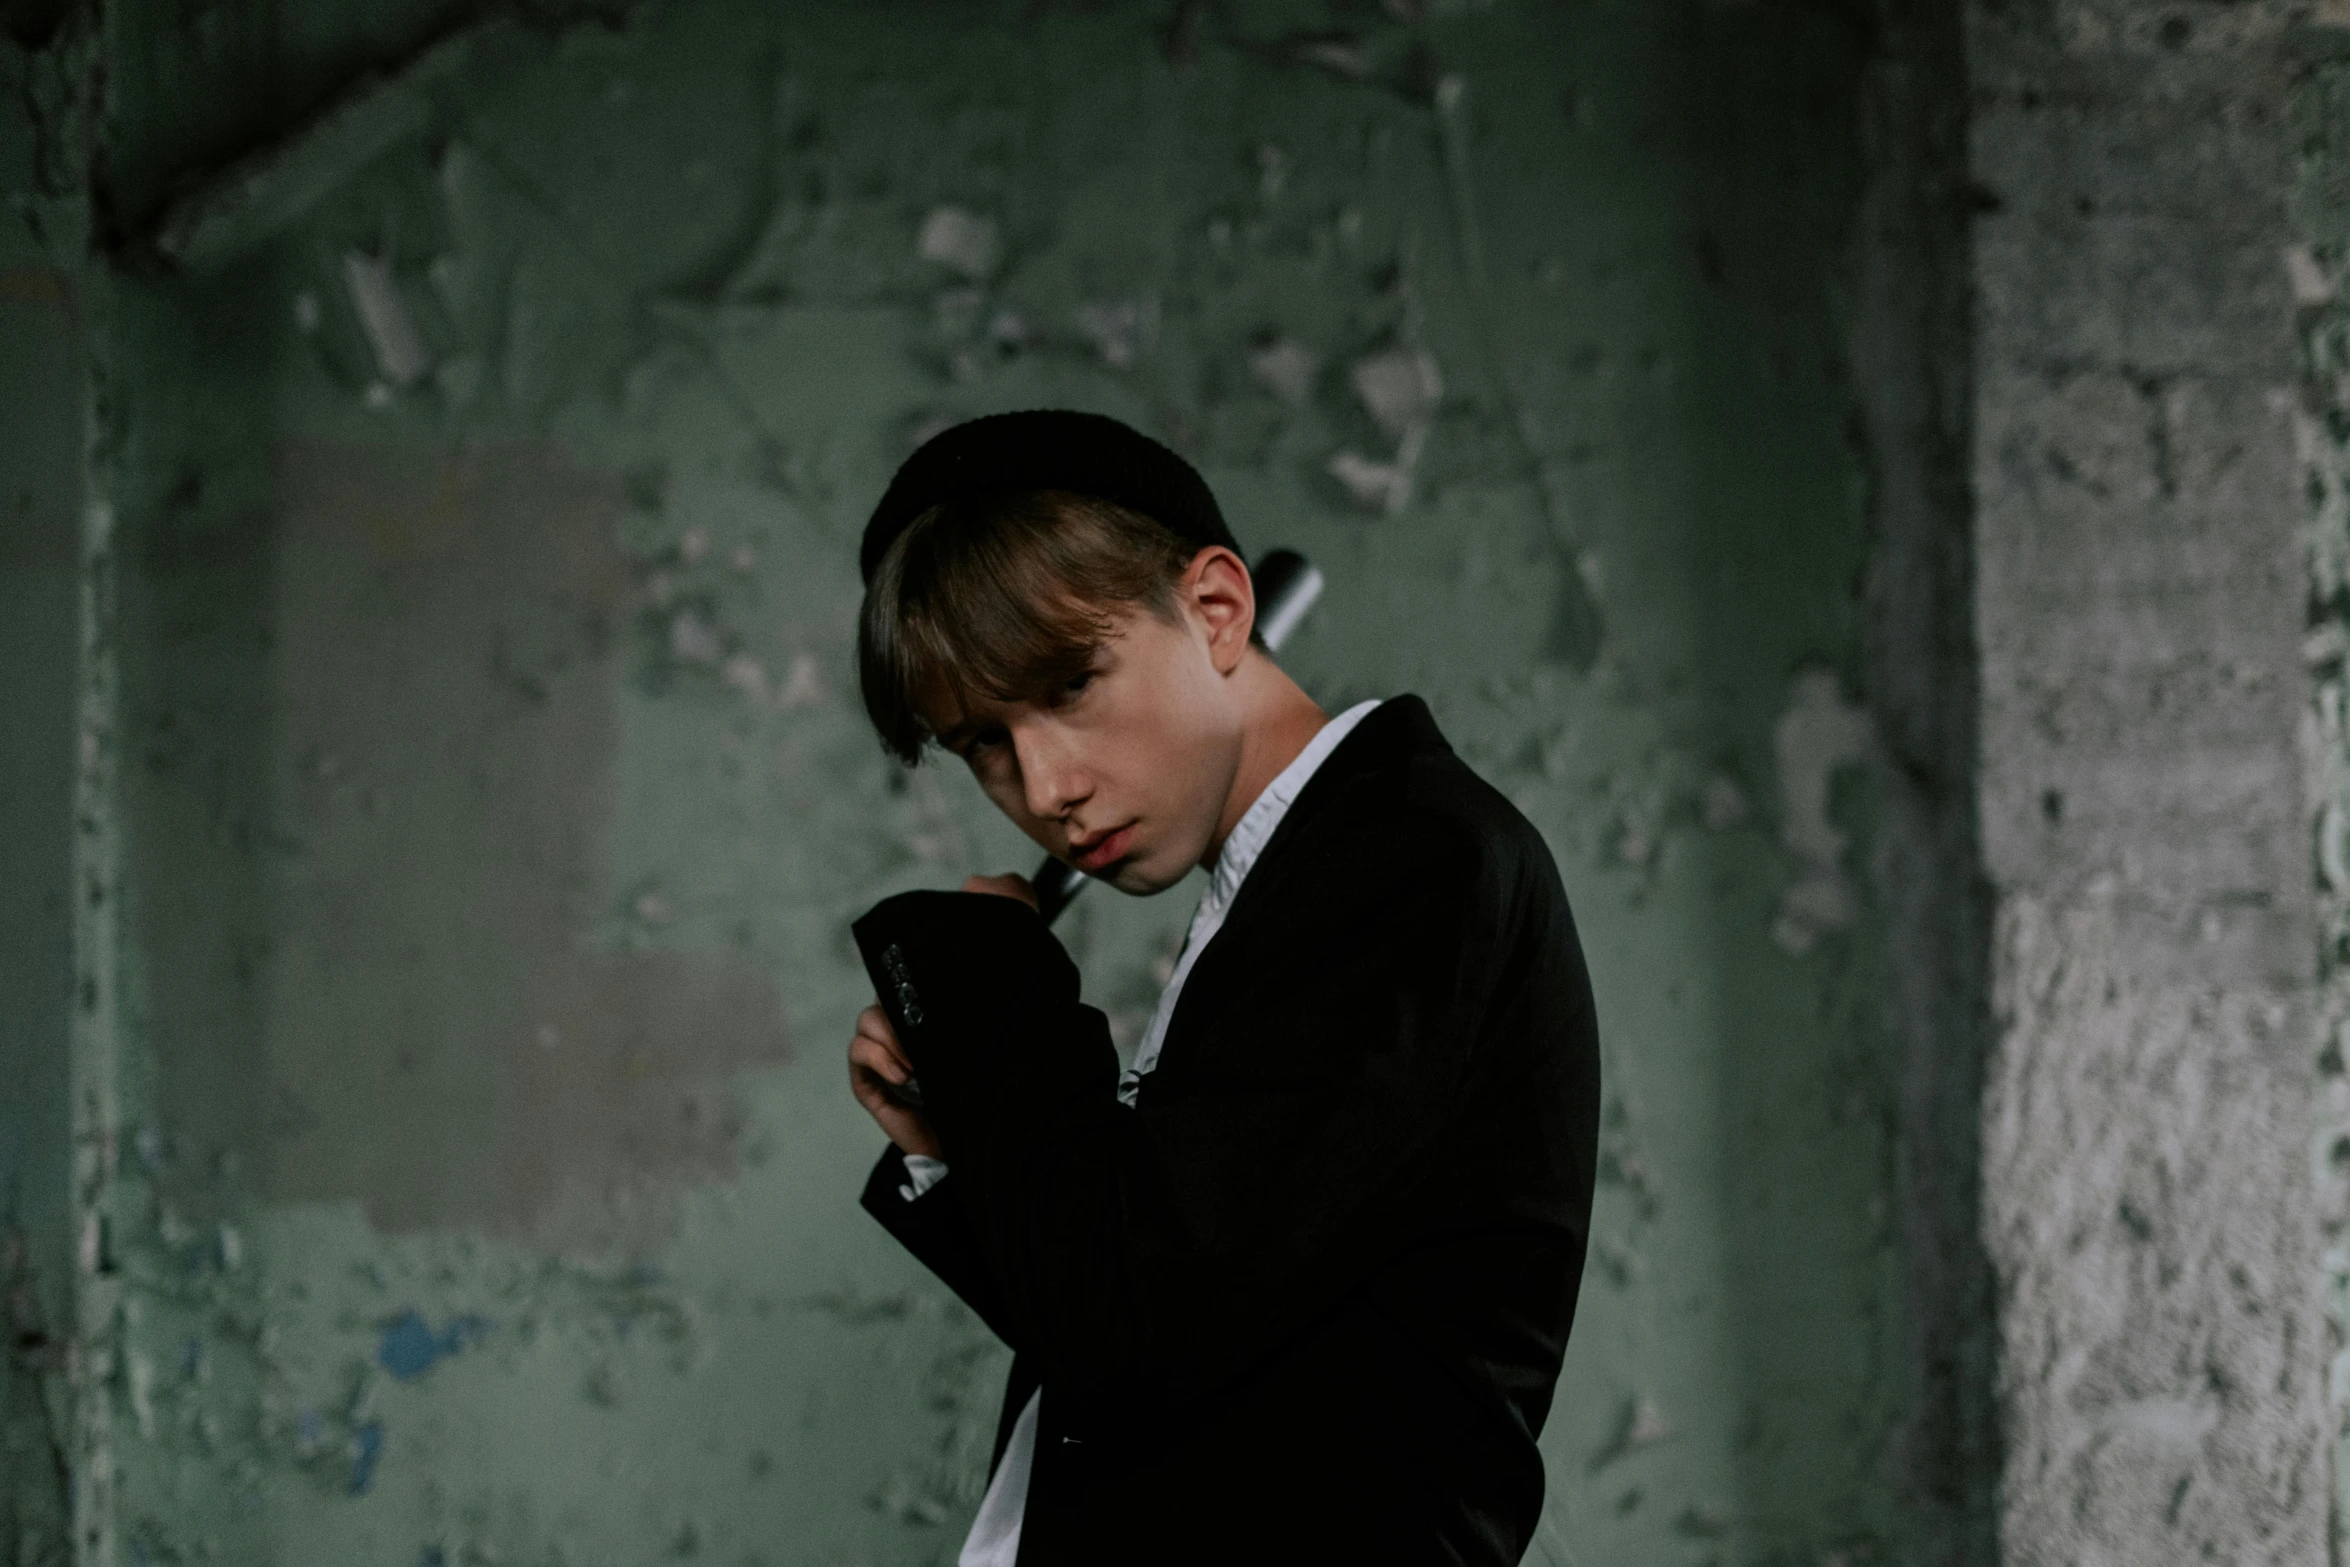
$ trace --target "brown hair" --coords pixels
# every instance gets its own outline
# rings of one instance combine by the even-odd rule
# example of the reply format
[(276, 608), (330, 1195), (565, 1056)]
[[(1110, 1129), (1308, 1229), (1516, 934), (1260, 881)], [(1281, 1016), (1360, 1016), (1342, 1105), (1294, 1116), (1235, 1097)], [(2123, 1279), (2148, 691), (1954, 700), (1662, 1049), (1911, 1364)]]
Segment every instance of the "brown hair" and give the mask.
[(1009, 702), (1033, 697), (1084, 672), (1120, 609), (1140, 604), (1163, 616), (1173, 611), (1174, 589), (1197, 550), (1150, 517), (1097, 497), (1047, 489), (961, 497), (929, 508), (906, 527), (877, 564), (863, 601), (858, 642), (860, 687), (867, 712), (888, 751), (911, 766), (936, 733), (932, 715), (969, 706), (974, 695)]

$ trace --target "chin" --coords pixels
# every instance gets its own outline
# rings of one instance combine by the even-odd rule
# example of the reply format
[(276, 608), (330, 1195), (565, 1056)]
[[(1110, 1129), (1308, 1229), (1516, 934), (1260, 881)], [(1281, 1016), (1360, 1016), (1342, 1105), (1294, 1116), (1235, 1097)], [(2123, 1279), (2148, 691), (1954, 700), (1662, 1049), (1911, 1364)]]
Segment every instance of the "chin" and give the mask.
[(1165, 890), (1183, 879), (1189, 866), (1179, 866), (1171, 871), (1146, 863), (1131, 860), (1122, 864), (1105, 880), (1119, 891), (1134, 896), (1148, 896)]

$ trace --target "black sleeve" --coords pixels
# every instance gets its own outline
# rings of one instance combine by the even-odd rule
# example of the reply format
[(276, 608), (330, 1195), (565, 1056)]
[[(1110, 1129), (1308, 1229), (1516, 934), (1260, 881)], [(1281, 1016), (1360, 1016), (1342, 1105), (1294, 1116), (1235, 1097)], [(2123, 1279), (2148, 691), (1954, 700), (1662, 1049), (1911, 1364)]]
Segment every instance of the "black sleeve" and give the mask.
[(891, 1145), (876, 1163), (860, 1199), (862, 1207), (1010, 1346), (1018, 1348), (1002, 1298), (972, 1232), (968, 1216), (954, 1196), (952, 1170), (910, 1202), (898, 1190), (910, 1177), (901, 1151)]
[(1210, 947), (1188, 981), (1184, 1037), (1132, 1111), (1115, 1101), (1118, 1062), (1102, 1014), (1079, 1003), (1077, 970), (1031, 909), (997, 896), (913, 892), (883, 903), (856, 926), (860, 946), (917, 1071), (964, 1210), (1015, 1333), (1042, 1362), (1046, 1382), (1110, 1411), (1179, 1406), (1259, 1360), (1274, 1344), (1360, 1285), (1392, 1249), (1433, 1173), (1428, 1155), (1465, 1076), (1504, 923), (1473, 835), (1438, 827), (1370, 854), (1333, 854), (1313, 868), (1311, 910), (1282, 930), (1280, 966)]

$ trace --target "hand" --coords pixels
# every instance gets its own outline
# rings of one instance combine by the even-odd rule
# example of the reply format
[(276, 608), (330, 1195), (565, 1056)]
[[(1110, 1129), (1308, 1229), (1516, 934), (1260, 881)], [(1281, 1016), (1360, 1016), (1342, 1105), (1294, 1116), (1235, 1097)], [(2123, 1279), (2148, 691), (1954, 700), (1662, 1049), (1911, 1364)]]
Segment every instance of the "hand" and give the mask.
[(924, 1114), (895, 1102), (886, 1095), (882, 1083), (904, 1084), (914, 1072), (883, 1009), (877, 1005), (865, 1008), (858, 1016), (857, 1027), (848, 1055), (852, 1093), (890, 1139), (905, 1154), (943, 1159), (942, 1149)]
[(962, 892), (986, 894), (1009, 897), (1025, 903), (1032, 909), (1039, 908), (1037, 894), (1027, 878), (1016, 873), (992, 876), (974, 876), (967, 879), (961, 887)]

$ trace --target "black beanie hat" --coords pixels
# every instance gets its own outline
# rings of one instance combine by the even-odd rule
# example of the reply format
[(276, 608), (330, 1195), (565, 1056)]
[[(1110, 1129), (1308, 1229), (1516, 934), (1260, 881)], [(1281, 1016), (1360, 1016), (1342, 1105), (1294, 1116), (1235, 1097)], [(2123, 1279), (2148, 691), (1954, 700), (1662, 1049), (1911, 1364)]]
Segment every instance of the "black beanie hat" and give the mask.
[(958, 424), (929, 439), (902, 464), (866, 525), (860, 552), (860, 574), (867, 583), (892, 543), (919, 515), (942, 502), (993, 492), (1059, 490), (1101, 498), (1153, 519), (1196, 548), (1218, 545), (1239, 549), (1203, 477), (1176, 452), (1111, 417), (1068, 410), (1033, 410), (984, 416)]

